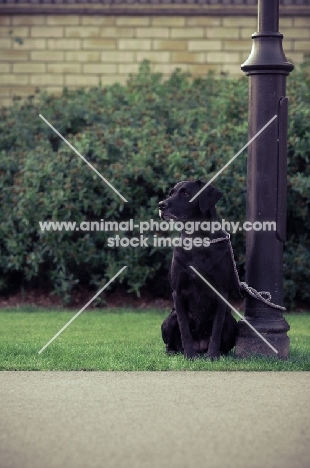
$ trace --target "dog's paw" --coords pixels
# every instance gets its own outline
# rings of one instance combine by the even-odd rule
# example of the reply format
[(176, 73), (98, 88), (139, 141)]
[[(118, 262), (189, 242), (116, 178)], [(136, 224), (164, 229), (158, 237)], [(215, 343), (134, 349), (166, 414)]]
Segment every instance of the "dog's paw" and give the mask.
[(195, 351), (193, 350), (195, 349), (192, 349), (184, 351), (184, 357), (187, 359), (193, 360), (197, 358), (198, 357)]
[(207, 355), (207, 359), (210, 359), (212, 361), (219, 360), (220, 358), (220, 352), (208, 352)]

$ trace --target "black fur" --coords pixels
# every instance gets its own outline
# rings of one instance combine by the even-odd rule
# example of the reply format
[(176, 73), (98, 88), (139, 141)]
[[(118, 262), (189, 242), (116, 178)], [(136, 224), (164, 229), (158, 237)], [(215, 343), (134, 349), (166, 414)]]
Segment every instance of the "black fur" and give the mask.
[[(237, 330), (237, 323), (231, 314), (230, 308), (224, 302), (190, 267), (191, 264), (227, 301), (234, 290), (238, 290), (234, 273), (233, 264), (227, 240), (207, 246), (201, 246), (186, 250), (182, 247), (175, 247), (170, 270), (170, 282), (173, 292), (173, 298), (174, 306), (171, 313), (162, 324), (162, 335), (168, 353), (183, 352), (185, 357), (193, 358), (198, 354), (205, 353), (212, 359), (217, 358), (222, 354), (227, 354), (235, 345)], [(184, 181), (180, 182), (171, 190), (167, 199), (159, 203), (161, 217), (165, 220), (172, 219), (182, 221), (216, 221), (216, 214), (215, 205), (223, 194), (210, 184), (193, 202), (188, 201), (206, 184), (198, 179), (192, 182)], [(214, 238), (225, 237), (225, 233), (221, 230), (214, 233), (199, 230), (191, 234), (186, 234), (184, 229), (181, 234), (181, 239), (190, 238)]]

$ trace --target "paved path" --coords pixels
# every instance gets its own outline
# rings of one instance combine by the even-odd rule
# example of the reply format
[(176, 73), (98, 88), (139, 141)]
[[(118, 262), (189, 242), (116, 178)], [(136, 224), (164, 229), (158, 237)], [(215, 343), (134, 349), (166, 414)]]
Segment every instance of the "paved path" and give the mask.
[(111, 372), (0, 372), (0, 468), (192, 468), (308, 468), (310, 464), (310, 389), (310, 373), (182, 372), (143, 372), (137, 373)]

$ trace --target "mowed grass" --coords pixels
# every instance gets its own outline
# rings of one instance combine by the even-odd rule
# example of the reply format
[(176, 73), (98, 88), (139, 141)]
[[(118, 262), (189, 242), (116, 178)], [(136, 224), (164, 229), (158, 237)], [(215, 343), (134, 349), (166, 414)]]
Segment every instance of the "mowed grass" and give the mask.
[(52, 343), (39, 355), (39, 351), (77, 312), (54, 311), (31, 308), (0, 310), (0, 370), (40, 370), (63, 371), (67, 370), (110, 371), (168, 371), (176, 370), (259, 371), (310, 371), (310, 313), (286, 314), (285, 316), (291, 327), (289, 334), (291, 342), (291, 351), (289, 359), (285, 361), (275, 358), (259, 358), (239, 359), (231, 355), (212, 362), (204, 358), (200, 358), (193, 361), (185, 360), (182, 355), (167, 356), (161, 337), (160, 326), (164, 318), (168, 315), (168, 311), (151, 310), (145, 311), (125, 309), (108, 309), (100, 311), (85, 311)]

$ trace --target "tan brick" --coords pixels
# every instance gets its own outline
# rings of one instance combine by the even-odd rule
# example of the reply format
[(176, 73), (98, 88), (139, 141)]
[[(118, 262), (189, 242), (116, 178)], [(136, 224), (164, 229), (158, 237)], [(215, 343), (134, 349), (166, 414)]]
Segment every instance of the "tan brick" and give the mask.
[(99, 39), (94, 38), (92, 39), (86, 39), (82, 40), (82, 48), (85, 49), (97, 49), (104, 50), (109, 49), (111, 50), (116, 49), (117, 44), (117, 40), (107, 39), (103, 39), (99, 38)]
[(293, 18), (291, 18), (285, 17), (285, 18), (280, 15), (279, 22), (280, 31), (282, 27), (289, 27), (293, 26)]
[(32, 86), (15, 86), (10, 88), (12, 96), (19, 96), (26, 97), (35, 93), (36, 87)]
[(257, 32), (253, 29), (247, 28), (241, 28), (239, 32), (240, 32), (240, 36), (238, 36), (242, 39), (246, 39), (252, 41), (252, 37), (251, 37), (254, 32)]
[(47, 72), (50, 73), (62, 74), (63, 73), (80, 73), (81, 71), (82, 65), (79, 63), (69, 63), (63, 62), (65, 63), (48, 63), (47, 66)]
[(250, 52), (252, 45), (252, 41), (250, 40), (236, 40), (226, 41), (227, 40), (223, 41), (224, 49), (225, 50), (230, 51), (228, 50), (237, 51), (248, 51)]
[(150, 50), (151, 48), (151, 40), (137, 39), (126, 40), (121, 38), (118, 42), (118, 48), (121, 50)]
[(239, 29), (235, 28), (220, 27), (218, 28), (207, 28), (206, 33), (206, 37), (211, 38), (224, 38), (231, 39), (238, 38), (239, 36)]
[[(169, 75), (177, 68), (178, 64), (166, 63), (153, 63), (152, 65), (151, 63), (151, 68), (152, 72), (165, 74), (168, 75)], [(180, 68), (183, 69), (188, 69), (188, 65), (186, 64), (180, 64)]]
[(125, 17), (116, 17), (116, 25), (119, 26), (149, 26), (150, 24), (150, 18), (148, 17), (133, 17), (127, 16)]
[(63, 38), (61, 39), (48, 39), (47, 42), (47, 48), (53, 50), (79, 50), (81, 44), (79, 39), (73, 39)]
[(223, 66), (222, 71), (229, 74), (230, 75), (237, 76), (244, 76), (244, 71), (243, 73), (239, 64), (230, 64), (224, 63)]
[(286, 38), (299, 39), (303, 39), (310, 38), (310, 29), (302, 28), (281, 28), (281, 31), (280, 31)]
[[(171, 73), (167, 74), (168, 73), (164, 73), (160, 71), (156, 71), (156, 73), (160, 73), (161, 75), (162, 80), (165, 81), (169, 80), (171, 76)], [(155, 71), (153, 70), (151, 71), (155, 73)]]
[(138, 63), (130, 63), (126, 64), (119, 64), (118, 69), (118, 73), (123, 74), (135, 73), (134, 74), (138, 73), (139, 68), (140, 64)]
[(203, 17), (187, 17), (186, 20), (186, 25), (189, 26), (220, 26), (222, 23), (222, 18), (220, 17), (205, 17), (201, 16)]
[(11, 87), (1, 86), (0, 87), (0, 96), (6, 96), (4, 97), (10, 96), (11, 92)]
[(302, 53), (290, 52), (287, 56), (288, 61), (292, 62), (295, 66), (296, 65), (303, 63), (305, 58), (305, 54)]
[(197, 63), (201, 62), (201, 64), (204, 60), (204, 54), (202, 53), (179, 52), (172, 52), (171, 55), (171, 61), (174, 63), (179, 63), (177, 62), (184, 63)]
[(216, 63), (239, 63), (240, 60), (239, 53), (233, 52), (207, 52), (206, 54), (208, 64), (213, 62)]
[(82, 62), (98, 62), (100, 61), (101, 53), (98, 51), (70, 51), (66, 52), (65, 53), (65, 61)]
[(113, 74), (117, 73), (117, 66), (116, 64), (106, 63), (99, 63), (97, 64), (83, 64), (83, 73), (86, 74)]
[(65, 27), (65, 35), (66, 37), (75, 38), (75, 37), (80, 38), (91, 38), (93, 37), (98, 38), (100, 34), (100, 29), (102, 29), (98, 26), (89, 27), (85, 26), (84, 27), (80, 26), (78, 27)]
[(61, 37), (64, 35), (64, 28), (62, 27), (43, 27), (33, 26), (30, 31), (31, 37), (44, 37), (48, 38)]
[(255, 28), (257, 25), (257, 21), (256, 17), (240, 16), (236, 16), (238, 17), (224, 17), (223, 20), (223, 26), (227, 27), (231, 27), (236, 28), (245, 26)]
[(65, 84), (67, 85), (88, 86), (95, 86), (99, 85), (99, 76), (97, 75), (66, 75), (65, 78)]
[(44, 74), (36, 75), (34, 74), (30, 76), (30, 84), (35, 85), (63, 85), (64, 78), (63, 75), (49, 74)]
[(161, 50), (170, 51), (175, 50), (173, 51), (187, 50), (187, 41), (177, 40), (153, 40), (152, 42), (152, 46), (153, 50)]
[(36, 38), (37, 39), (31, 38), (27, 38), (23, 41), (22, 45), (14, 41), (13, 42), (13, 49), (18, 49), (18, 50), (22, 48), (24, 50), (33, 50), (37, 49), (41, 50), (46, 48), (46, 39)]
[(9, 73), (11, 70), (11, 64), (9, 63), (1, 63), (1, 73)]
[(194, 27), (190, 28), (171, 28), (170, 32), (171, 38), (178, 38), (182, 39), (189, 38), (200, 38), (204, 37), (204, 29), (199, 27), (194, 28)]
[[(12, 28), (3, 26), (0, 26), (0, 37), (4, 37), (6, 38), (10, 37), (10, 35), (13, 30)], [(0, 17), (1, 19), (1, 15)]]
[(15, 26), (40, 26), (45, 24), (45, 16), (33, 15), (23, 15), (17, 16), (17, 15), (12, 17), (12, 24)]
[(222, 48), (222, 41), (218, 40), (217, 41), (213, 40), (200, 40), (195, 41), (188, 41), (188, 50), (191, 51), (200, 51), (217, 50), (221, 50)]
[(19, 85), (28, 84), (28, 76), (26, 75), (17, 75), (13, 73), (9, 74), (1, 74), (0, 77), (0, 84), (8, 85), (12, 85), (16, 84)]
[(205, 75), (209, 73), (210, 71), (214, 71), (215, 73), (219, 73), (221, 70), (221, 65), (207, 64), (196, 64), (192, 65), (189, 65), (189, 70), (194, 76), (201, 75)]
[(101, 61), (104, 62), (120, 63), (124, 62), (126, 63), (135, 61), (135, 56), (133, 52), (123, 51), (105, 51), (101, 53)]
[(119, 83), (125, 85), (128, 79), (128, 75), (101, 75), (100, 79), (100, 83), (104, 86), (111, 85), (115, 83)]
[(169, 28), (149, 27), (147, 28), (136, 28), (136, 37), (139, 38), (168, 38), (169, 36)]
[(294, 40), (294, 50), (299, 51), (310, 52), (310, 41), (300, 41), (296, 40), (295, 42)]
[(64, 58), (64, 53), (65, 52), (61, 51), (43, 50), (45, 51), (31, 51), (31, 60), (36, 61), (43, 61), (48, 62), (55, 61), (53, 62), (62, 61)]
[[(308, 17), (295, 17), (294, 20), (294, 26), (297, 27), (310, 27), (310, 16), (306, 16)], [(280, 25), (281, 23), (281, 18), (280, 20)]]
[(27, 51), (13, 50), (2, 50), (4, 51), (0, 51), (0, 61), (17, 61), (28, 60), (29, 56), (28, 52)]
[(13, 39), (7, 38), (0, 38), (0, 49), (9, 49), (11, 48), (12, 40)]
[(101, 29), (101, 34), (100, 32), (101, 37), (112, 38), (126, 38), (124, 37), (133, 38), (135, 35), (135, 28), (131, 27), (125, 28), (127, 27), (105, 27)]
[(7, 26), (11, 25), (11, 21), (12, 17), (11, 15), (5, 16), (7, 15), (0, 15), (0, 25), (3, 26)]
[(294, 42), (296, 41), (285, 39), (283, 41), (283, 48), (285, 52), (286, 54), (286, 52), (294, 50)]
[(181, 27), (185, 26), (185, 18), (176, 16), (175, 17), (171, 16), (165, 16), (167, 17), (161, 16), (156, 16), (151, 18), (151, 26), (162, 27), (170, 26)]
[(115, 22), (115, 17), (111, 16), (82, 16), (81, 20), (81, 24), (87, 26), (114, 26)]
[(142, 62), (144, 60), (148, 60), (156, 62), (166, 62), (166, 63), (170, 61), (170, 52), (164, 52), (166, 51), (161, 52), (155, 51), (138, 51), (136, 57), (138, 62)]
[(241, 52), (240, 55), (240, 63), (241, 63), (245, 62), (248, 58), (250, 54), (250, 50), (249, 52)]
[[(13, 38), (15, 37), (19, 37), (24, 38), (29, 36), (30, 27), (12, 27), (10, 28), (0, 28), (3, 29), (5, 32), (6, 30), (6, 34), (7, 38), (8, 36)], [(2, 33), (0, 29), (0, 36), (4, 36), (3, 31)]]
[(12, 104), (12, 99), (8, 98), (1, 98), (0, 102), (0, 106), (3, 107), (10, 107)]
[(79, 25), (79, 16), (77, 15), (63, 15), (65, 16), (57, 15), (53, 16), (51, 15), (47, 15), (47, 25), (55, 26), (62, 25)]
[(56, 95), (61, 95), (63, 92), (63, 87), (59, 86), (48, 86), (44, 88), (49, 94)]
[(45, 71), (45, 63), (33, 63), (29, 62), (27, 63), (19, 63), (13, 64), (13, 73), (30, 73), (28, 74), (35, 73), (44, 73)]

